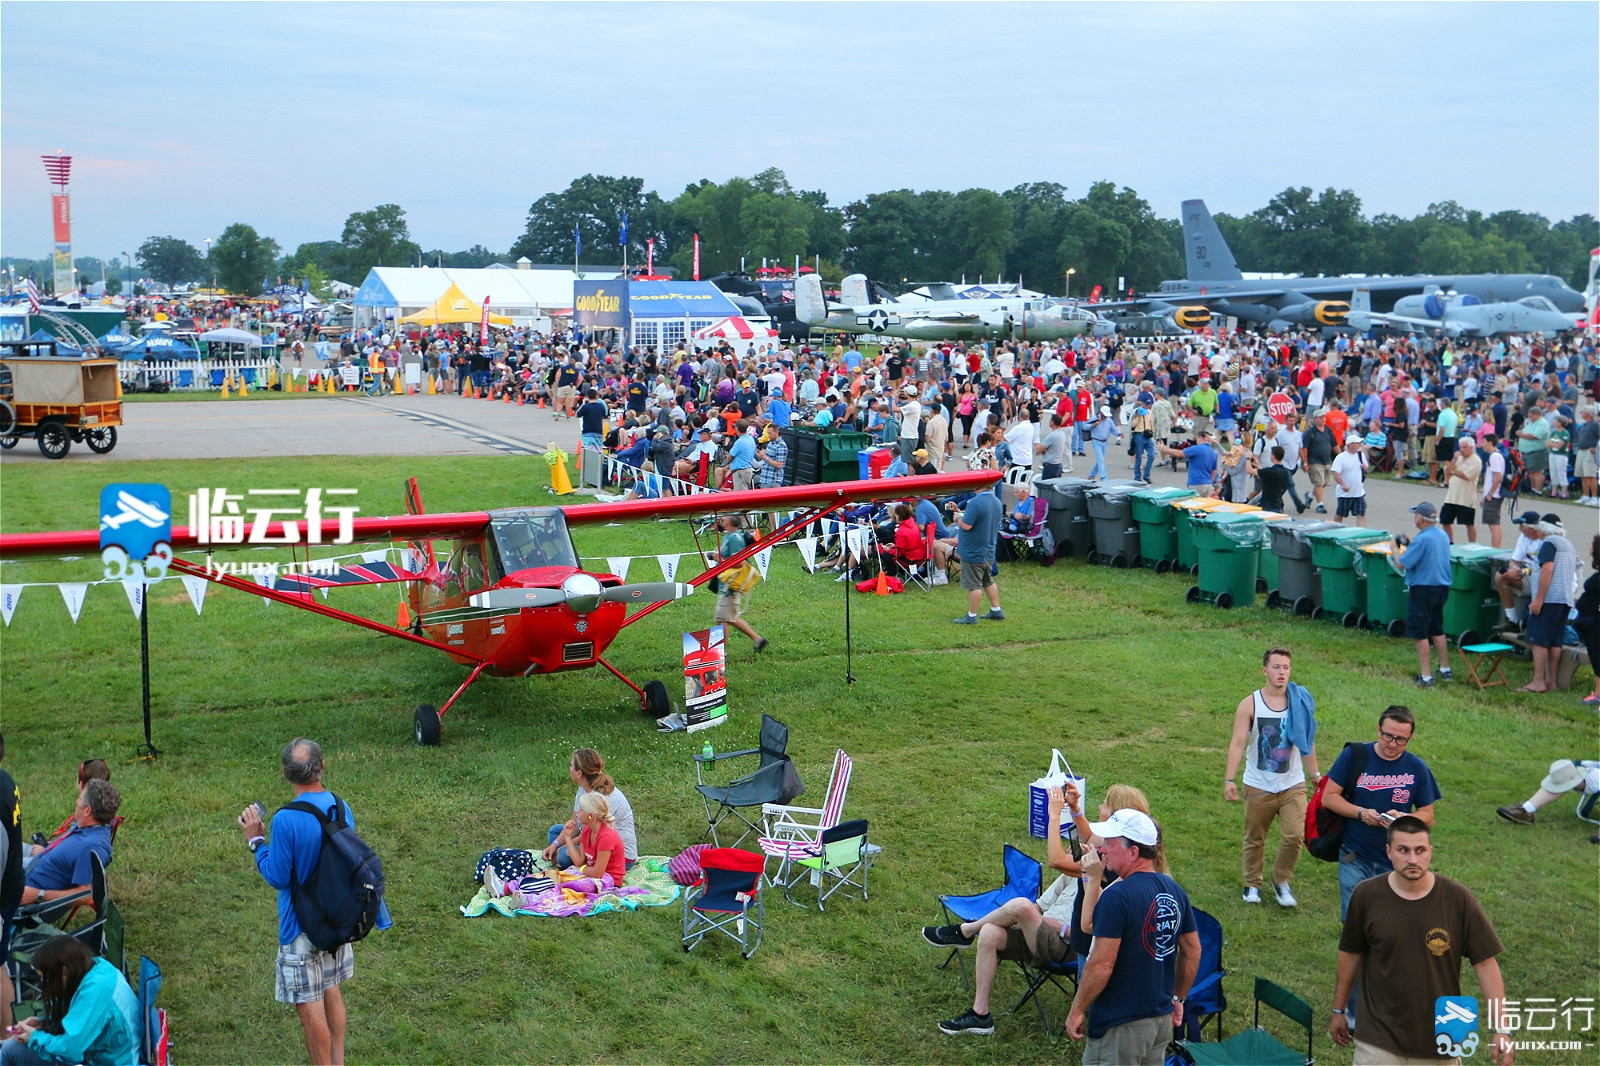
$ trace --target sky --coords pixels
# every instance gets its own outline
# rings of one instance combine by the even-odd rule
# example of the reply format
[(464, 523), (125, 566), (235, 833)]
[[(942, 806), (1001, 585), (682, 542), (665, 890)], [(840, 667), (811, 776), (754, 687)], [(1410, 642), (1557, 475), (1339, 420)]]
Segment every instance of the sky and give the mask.
[(1415, 214), (1444, 199), (1489, 212), (1515, 208), (1559, 218), (1600, 211), (1600, 6), (1593, 3), (652, 3), (636, 4), (44, 3), (7, 0), (0, 8), (0, 254), (44, 258), (50, 247), (49, 187), (39, 155), (71, 154), (75, 254), (112, 258), (157, 234), (201, 242), (242, 220), (291, 251), (301, 242), (338, 239), (347, 214), (391, 201), (405, 208), (413, 237), (424, 249), (507, 248), (522, 231), (530, 203), (584, 173), (636, 176), (669, 200), (691, 182), (782, 168), (797, 188), (824, 190), (835, 205), (893, 188), (1008, 188), (1027, 181), (1056, 181), (1078, 197), (1097, 179), (1133, 188), (1168, 218), (1183, 198), (1203, 197), (1214, 212), (1249, 213), (1289, 186), (1353, 188), (1369, 213)]

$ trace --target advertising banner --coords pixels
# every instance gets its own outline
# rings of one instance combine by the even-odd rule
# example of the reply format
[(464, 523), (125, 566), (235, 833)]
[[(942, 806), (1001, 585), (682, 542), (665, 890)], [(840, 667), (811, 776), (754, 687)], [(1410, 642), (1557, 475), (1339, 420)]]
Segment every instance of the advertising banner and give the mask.
[(694, 732), (724, 724), (727, 719), (725, 626), (717, 625), (707, 630), (684, 633), (685, 714), (687, 719), (687, 731)]
[(53, 261), (54, 291), (57, 296), (64, 296), (75, 291), (72, 256), (70, 243), (57, 242), (54, 246)]
[(604, 281), (574, 281), (574, 324), (581, 327), (628, 329), (630, 325), (629, 284), (626, 279), (612, 279)]
[(69, 244), (71, 240), (70, 229), (70, 197), (66, 194), (56, 194), (51, 196), (54, 235), (53, 239), (56, 243)]

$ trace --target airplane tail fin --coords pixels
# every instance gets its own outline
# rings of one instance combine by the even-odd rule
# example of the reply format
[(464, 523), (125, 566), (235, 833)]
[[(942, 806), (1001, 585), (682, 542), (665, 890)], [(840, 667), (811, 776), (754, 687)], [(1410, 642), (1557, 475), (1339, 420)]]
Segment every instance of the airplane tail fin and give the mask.
[(827, 316), (827, 305), (822, 288), (821, 279), (815, 274), (800, 275), (795, 281), (795, 313), (797, 321), (808, 324), (815, 324), (824, 321)]
[(1192, 281), (1221, 281), (1242, 280), (1242, 275), (1226, 242), (1203, 200), (1186, 200), (1180, 205), (1186, 254), (1187, 278)]
[(405, 481), (405, 502), (407, 515), (422, 515), (424, 511), (417, 480), (414, 476)]
[(841, 280), (840, 297), (841, 303), (848, 306), (859, 306), (868, 304), (872, 302), (870, 294), (867, 276), (863, 274), (850, 274)]
[(1373, 326), (1370, 289), (1364, 285), (1353, 288), (1350, 300), (1350, 307), (1346, 317), (1346, 324), (1357, 331), (1365, 332)]

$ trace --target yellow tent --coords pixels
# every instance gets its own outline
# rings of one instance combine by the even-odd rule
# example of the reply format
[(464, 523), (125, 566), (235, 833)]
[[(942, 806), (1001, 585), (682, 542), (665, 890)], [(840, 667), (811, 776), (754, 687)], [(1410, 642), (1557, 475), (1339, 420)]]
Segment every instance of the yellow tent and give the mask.
[[(401, 324), (415, 324), (424, 325), (478, 323), (482, 319), (483, 307), (468, 298), (456, 284), (452, 283), (449, 288), (432, 306), (400, 319)], [(511, 318), (491, 313), (488, 318), (491, 324), (509, 326), (513, 324)]]

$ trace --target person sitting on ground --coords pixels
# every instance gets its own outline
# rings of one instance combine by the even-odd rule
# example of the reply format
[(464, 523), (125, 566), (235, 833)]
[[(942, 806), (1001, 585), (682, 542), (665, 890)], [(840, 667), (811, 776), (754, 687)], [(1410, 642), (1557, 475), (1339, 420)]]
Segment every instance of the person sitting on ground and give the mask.
[(109, 865), (112, 855), (112, 836), (111, 827), (121, 803), (120, 792), (106, 780), (92, 779), (85, 785), (75, 810), (73, 826), (63, 838), (45, 850), (28, 872), (21, 902), (25, 904), (57, 898), (87, 889), (92, 881), (90, 852), (99, 853), (103, 865)]
[(605, 769), (605, 761), (597, 751), (587, 748), (574, 749), (569, 765), (569, 775), (578, 788), (573, 805), (573, 817), (563, 825), (551, 825), (548, 836), (549, 846), (542, 852), (545, 860), (563, 868), (573, 864), (569, 859), (569, 846), (579, 837), (580, 829), (578, 814), (583, 798), (593, 792), (605, 797), (609, 805), (610, 823), (622, 840), (626, 866), (631, 867), (638, 857), (638, 848), (635, 821), (631, 805)]
[[(1584, 821), (1600, 824), (1600, 761), (1561, 759), (1550, 764), (1549, 771), (1532, 797), (1515, 807), (1503, 806), (1497, 808), (1497, 815), (1509, 821), (1526, 825), (1534, 824), (1537, 810), (1559, 799), (1562, 794), (1576, 790), (1578, 797), (1577, 816)], [(1591, 843), (1600, 844), (1600, 831), (1591, 836)]]
[(0, 1066), (52, 1066), (63, 1063), (80, 1063), (89, 1066), (121, 1066), (139, 1061), (139, 1002), (124, 976), (109, 959), (95, 958), (88, 948), (73, 936), (62, 934), (47, 939), (33, 954), (31, 961), (44, 990), (43, 1017), (27, 1017), (10, 1031), (11, 1038), (0, 1044)]
[[(22, 848), (22, 859), (25, 869), (30, 869), (44, 852), (58, 843), (72, 830), (76, 823), (76, 812), (68, 816), (47, 840), (42, 834), (36, 834), (33, 843), (23, 843)], [(110, 780), (110, 773), (105, 759), (87, 759), (80, 763), (77, 773), (77, 792), (80, 796), (84, 788), (90, 780)]]
[(631, 478), (631, 483), (624, 495), (623, 500), (630, 501), (644, 499), (659, 499), (662, 494), (660, 478), (656, 475), (654, 462), (646, 459), (641, 470)]
[(570, 868), (578, 877), (593, 882), (592, 886), (584, 886), (581, 881), (571, 886), (580, 891), (605, 892), (621, 885), (628, 865), (624, 858), (625, 845), (615, 826), (616, 820), (606, 796), (596, 791), (589, 791), (580, 797), (576, 818), (580, 828), (577, 840), (579, 850)]

